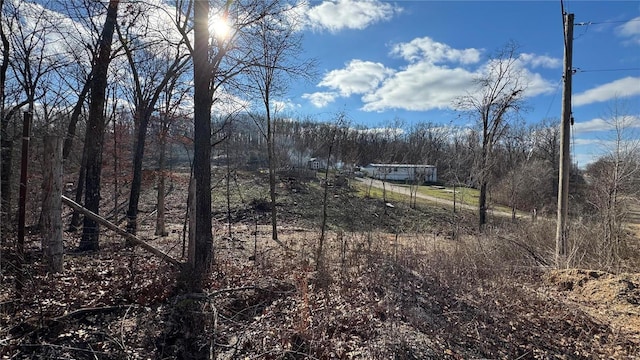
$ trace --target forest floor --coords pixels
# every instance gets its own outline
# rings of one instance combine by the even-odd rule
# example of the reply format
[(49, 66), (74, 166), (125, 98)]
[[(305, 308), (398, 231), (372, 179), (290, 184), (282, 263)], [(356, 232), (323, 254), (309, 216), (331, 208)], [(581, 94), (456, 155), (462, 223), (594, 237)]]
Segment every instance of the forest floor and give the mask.
[[(226, 182), (220, 181), (214, 188), (215, 264), (204, 295), (186, 294), (181, 288), (179, 270), (139, 248), (130, 247), (114, 233), (103, 231), (99, 253), (72, 253), (80, 235), (65, 231), (66, 256), (62, 274), (46, 274), (41, 263), (40, 234), (29, 234), (27, 245), (27, 277), (21, 294), (15, 293), (13, 275), (5, 268), (12, 259), (7, 248), (2, 249), (3, 272), (0, 281), (0, 359), (160, 359), (187, 358), (188, 339), (198, 339), (200, 347), (220, 359), (640, 359), (640, 274), (607, 272), (581, 269), (553, 270), (543, 264), (552, 256), (553, 236), (544, 236), (534, 245), (534, 234), (548, 234), (546, 224), (520, 224), (527, 232), (517, 233), (512, 224), (496, 222), (490, 235), (475, 233), (473, 212), (453, 214), (448, 208), (421, 206), (415, 210), (399, 202), (391, 208), (380, 199), (364, 198), (348, 187), (330, 187), (327, 231), (324, 238), (322, 266), (317, 267), (315, 256), (321, 236), (320, 224), (324, 186), (288, 178), (278, 186), (279, 239), (287, 249), (272, 242), (265, 174), (243, 174), (230, 184), (232, 209), (226, 209)], [(140, 237), (182, 262), (187, 174), (175, 173), (167, 200), (167, 237), (154, 236), (155, 192), (150, 181), (141, 201)], [(193, 325), (184, 320), (202, 322), (202, 333), (190, 334)]]

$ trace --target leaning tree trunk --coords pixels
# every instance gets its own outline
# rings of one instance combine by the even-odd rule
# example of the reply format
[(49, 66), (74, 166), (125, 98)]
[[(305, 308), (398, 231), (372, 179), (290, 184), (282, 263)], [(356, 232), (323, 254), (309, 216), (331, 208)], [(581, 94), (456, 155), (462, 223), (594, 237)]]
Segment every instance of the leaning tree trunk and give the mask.
[(63, 159), (67, 159), (70, 153), (73, 146), (73, 139), (75, 138), (77, 125), (85, 100), (88, 94), (92, 84), (92, 73), (90, 73), (81, 91), (78, 95), (78, 98), (72, 112), (69, 123), (66, 136), (64, 141), (63, 150)]
[[(85, 200), (85, 208), (99, 215), (100, 197), (100, 188), (102, 164), (102, 152), (104, 143), (105, 123), (104, 109), (105, 105), (108, 69), (111, 59), (111, 47), (116, 23), (119, 0), (110, 0), (99, 47), (99, 53), (95, 65), (95, 71), (92, 84), (87, 127), (85, 139), (86, 161)], [(99, 249), (99, 223), (85, 215), (83, 226), (83, 234), (78, 249), (82, 251), (95, 251)]]

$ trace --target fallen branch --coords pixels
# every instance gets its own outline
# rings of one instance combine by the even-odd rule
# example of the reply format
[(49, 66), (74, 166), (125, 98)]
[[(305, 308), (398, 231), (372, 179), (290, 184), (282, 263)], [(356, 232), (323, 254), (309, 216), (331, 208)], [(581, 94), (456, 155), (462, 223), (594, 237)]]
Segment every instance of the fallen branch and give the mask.
[(20, 344), (20, 346), (25, 347), (48, 347), (62, 350), (89, 353), (95, 356), (93, 357), (98, 359), (97, 355), (107, 356), (110, 355), (109, 353), (100, 351), (96, 351), (92, 349), (85, 349), (77, 347), (61, 345), (54, 344), (48, 343), (36, 344), (26, 343), (24, 344)]
[(110, 312), (122, 309), (127, 307), (127, 311), (134, 305), (121, 305), (117, 306), (107, 306), (103, 307), (83, 308), (77, 309), (73, 311), (63, 315), (51, 319), (49, 320), (56, 321), (61, 321), (65, 320), (69, 318), (75, 318), (84, 316), (87, 314), (103, 313)]
[(192, 299), (197, 300), (209, 300), (213, 297), (220, 294), (234, 292), (238, 291), (257, 290), (263, 290), (255, 286), (245, 286), (243, 287), (230, 288), (220, 289), (212, 292), (194, 293), (189, 293), (180, 295), (175, 299), (180, 300)]
[(161, 250), (153, 246), (120, 228), (116, 225), (80, 205), (66, 196), (62, 195), (62, 202), (73, 209), (82, 213), (86, 216), (110, 229), (136, 245), (140, 246), (151, 253), (168, 262), (179, 267), (183, 267), (183, 263), (175, 259)]
[(539, 265), (546, 266), (550, 265), (549, 264), (545, 259), (540, 256), (531, 248), (525, 244), (515, 240), (508, 237), (500, 237), (500, 238), (509, 242), (521, 248), (522, 249), (531, 256), (534, 261)]
[(88, 314), (105, 313), (119, 310), (125, 308), (130, 309), (134, 305), (119, 305), (115, 306), (96, 307), (88, 308), (81, 308), (65, 314), (52, 318), (48, 318), (44, 319), (36, 317), (31, 317), (13, 326), (6, 331), (14, 337), (0, 340), (0, 344), (4, 341), (9, 341), (13, 339), (20, 338), (45, 328), (50, 328), (53, 324), (65, 321), (69, 319), (80, 318)]

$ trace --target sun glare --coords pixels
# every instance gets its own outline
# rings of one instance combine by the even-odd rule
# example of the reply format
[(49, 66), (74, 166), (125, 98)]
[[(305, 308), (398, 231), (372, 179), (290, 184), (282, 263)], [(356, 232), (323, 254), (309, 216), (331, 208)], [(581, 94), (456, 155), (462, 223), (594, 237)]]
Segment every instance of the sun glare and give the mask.
[(215, 16), (210, 19), (209, 28), (210, 33), (214, 36), (219, 39), (225, 39), (230, 36), (231, 30), (231, 26), (227, 19), (221, 17)]

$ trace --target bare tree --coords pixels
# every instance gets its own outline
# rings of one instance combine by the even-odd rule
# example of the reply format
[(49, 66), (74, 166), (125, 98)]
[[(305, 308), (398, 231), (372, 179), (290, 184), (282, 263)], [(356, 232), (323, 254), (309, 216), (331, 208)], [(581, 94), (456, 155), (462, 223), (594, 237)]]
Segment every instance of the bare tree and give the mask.
[(256, 65), (249, 69), (249, 78), (259, 94), (265, 111), (264, 126), (259, 126), (266, 141), (269, 167), (269, 179), (271, 210), (272, 240), (277, 240), (276, 172), (275, 137), (275, 120), (278, 109), (274, 102), (278, 96), (284, 92), (289, 78), (295, 76), (303, 76), (311, 72), (313, 61), (299, 59), (301, 47), (301, 34), (295, 30), (297, 26), (292, 22), (294, 18), (281, 11), (269, 11), (258, 21), (255, 27), (255, 36), (256, 40), (254, 56)]
[(495, 145), (503, 136), (508, 126), (510, 119), (516, 117), (523, 108), (523, 97), (527, 86), (522, 69), (519, 65), (517, 47), (516, 43), (509, 43), (500, 50), (488, 63), (482, 75), (475, 80), (476, 91), (456, 99), (455, 105), (458, 110), (468, 113), (478, 121), (481, 131), (481, 147), (476, 171), (480, 190), (479, 203), (479, 225), (482, 229), (487, 221), (486, 217), (487, 209), (487, 194), (491, 170), (495, 165), (493, 157), (493, 150)]
[[(86, 108), (87, 97), (91, 88), (91, 81), (95, 64), (98, 54), (101, 30), (101, 24), (97, 24), (98, 14), (104, 11), (103, 4), (89, 0), (55, 0), (57, 8), (61, 9), (71, 21), (64, 21), (65, 26), (56, 25), (55, 30), (59, 36), (60, 42), (59, 46), (64, 49), (65, 54), (71, 60), (66, 67), (66, 75), (60, 79), (69, 88), (77, 92), (76, 103), (72, 106), (63, 148), (63, 159), (68, 159), (72, 150), (80, 117)], [(81, 190), (77, 202), (81, 200), (83, 186), (81, 184), (84, 180), (84, 174), (78, 182), (78, 186)], [(86, 170), (82, 166), (81, 173)]]
[(606, 120), (611, 129), (612, 138), (606, 141), (605, 155), (586, 169), (592, 180), (591, 201), (598, 213), (603, 235), (603, 255), (609, 264), (619, 259), (625, 231), (624, 227), (630, 212), (629, 205), (638, 202), (640, 177), (640, 140), (631, 125), (635, 118), (618, 99), (611, 106)]
[(507, 131), (500, 144), (500, 148), (504, 161), (501, 161), (503, 170), (499, 176), (506, 189), (508, 203), (511, 209), (512, 221), (516, 221), (517, 208), (519, 204), (520, 197), (527, 173), (522, 170), (526, 169), (531, 158), (530, 135), (524, 125), (514, 123)]
[[(8, 122), (5, 118), (5, 93), (8, 67), (9, 65), (10, 45), (5, 28), (5, 24), (9, 24), (5, 15), (5, 5), (4, 0), (0, 0), (0, 41), (2, 45), (1, 51), (2, 53), (2, 61), (0, 64), (0, 170), (3, 174), (0, 177), (0, 235), (6, 222), (5, 218), (6, 202), (7, 206), (10, 200), (5, 198), (7, 196), (5, 193), (9, 184), (7, 180), (4, 176), (4, 172), (9, 169), (4, 167), (5, 161), (5, 145), (8, 145), (5, 140), (7, 136), (7, 130)], [(3, 245), (3, 241), (4, 237), (0, 236), (0, 246)], [(0, 270), (2, 269), (0, 263)]]
[(179, 113), (179, 107), (182, 103), (187, 92), (186, 86), (179, 86), (178, 81), (180, 77), (178, 76), (172, 78), (165, 88), (161, 111), (157, 125), (157, 139), (159, 148), (158, 161), (157, 205), (157, 211), (155, 235), (166, 236), (167, 232), (165, 228), (165, 207), (166, 175), (165, 171), (166, 167), (167, 147), (171, 130), (177, 123), (181, 121), (185, 122), (185, 116)]
[(161, 35), (149, 30), (151, 26), (151, 20), (145, 15), (150, 11), (148, 6), (138, 4), (127, 6), (128, 12), (126, 18), (128, 27), (116, 26), (119, 38), (130, 68), (132, 85), (135, 127), (135, 134), (132, 178), (127, 215), (127, 231), (136, 235), (137, 227), (137, 217), (142, 178), (142, 165), (144, 154), (146, 137), (150, 120), (160, 96), (171, 80), (177, 76), (190, 60), (190, 54), (184, 44), (184, 38), (180, 37), (180, 41), (176, 45), (171, 41), (166, 41)]
[(341, 113), (337, 115), (335, 123), (330, 125), (331, 128), (329, 138), (322, 137), (327, 141), (327, 165), (325, 170), (324, 179), (323, 203), (322, 210), (321, 233), (318, 243), (318, 246), (316, 252), (316, 271), (326, 271), (323, 261), (324, 253), (324, 248), (326, 228), (328, 217), (327, 208), (328, 210), (328, 196), (330, 185), (328, 180), (329, 176), (330, 163), (333, 150), (336, 144), (337, 136), (341, 128), (346, 125), (345, 113)]
[[(195, 1), (193, 12), (194, 20), (194, 42), (192, 51), (194, 75), (194, 156), (193, 169), (195, 184), (195, 211), (194, 215), (195, 223), (195, 229), (193, 239), (195, 243), (191, 245), (191, 236), (189, 248), (194, 248), (193, 254), (194, 258), (189, 258), (195, 275), (199, 277), (193, 284), (194, 290), (201, 290), (203, 276), (208, 273), (212, 262), (213, 237), (211, 229), (211, 111), (213, 100), (212, 84), (214, 80), (213, 67), (210, 57), (209, 42), (209, 15), (210, 7), (208, 1)], [(223, 53), (221, 49), (217, 49), (216, 59), (220, 57)], [(224, 9), (224, 14), (228, 14), (229, 8)], [(229, 49), (225, 48), (225, 52)]]
[[(106, 97), (107, 78), (109, 65), (111, 61), (111, 52), (113, 36), (115, 29), (119, 0), (109, 0), (105, 21), (100, 40), (98, 56), (96, 60), (92, 79), (89, 112), (85, 140), (86, 177), (85, 182), (85, 208), (99, 215), (100, 199), (100, 190), (102, 163), (102, 153), (104, 142), (104, 136), (106, 124), (104, 112)], [(86, 216), (83, 223), (83, 233), (78, 249), (82, 251), (95, 251), (99, 249), (99, 223)]]
[(16, 131), (15, 122), (18, 118), (18, 114), (24, 106), (28, 106), (28, 111), (33, 113), (36, 101), (45, 97), (55, 70), (63, 65), (58, 55), (52, 53), (48, 47), (49, 43), (47, 36), (51, 29), (51, 24), (48, 23), (46, 10), (33, 4), (11, 1), (7, 2), (2, 1), (1, 6), (3, 21), (1, 26), (0, 39), (2, 43), (3, 60), (0, 69), (1, 74), (2, 96), (0, 127), (2, 134), (0, 165), (1, 173), (2, 212), (6, 220), (10, 220), (13, 167), (13, 146), (19, 136)]

